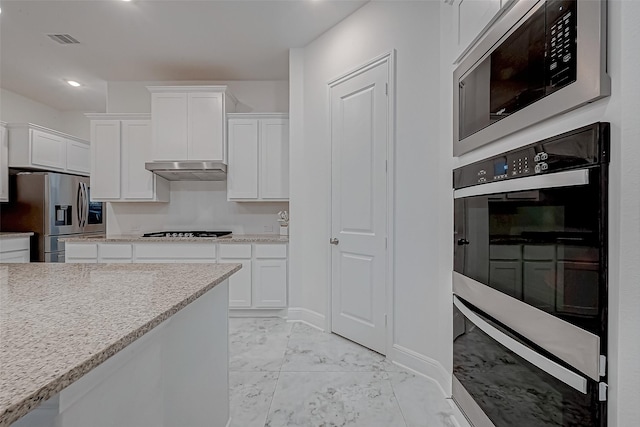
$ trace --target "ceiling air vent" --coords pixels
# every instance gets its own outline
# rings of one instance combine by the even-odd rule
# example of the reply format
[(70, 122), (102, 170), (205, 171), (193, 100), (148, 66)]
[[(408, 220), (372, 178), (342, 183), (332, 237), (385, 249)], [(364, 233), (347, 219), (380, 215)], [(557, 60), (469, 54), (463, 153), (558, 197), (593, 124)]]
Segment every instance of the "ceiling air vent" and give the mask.
[(69, 34), (48, 34), (47, 36), (53, 40), (61, 44), (79, 44), (80, 42)]

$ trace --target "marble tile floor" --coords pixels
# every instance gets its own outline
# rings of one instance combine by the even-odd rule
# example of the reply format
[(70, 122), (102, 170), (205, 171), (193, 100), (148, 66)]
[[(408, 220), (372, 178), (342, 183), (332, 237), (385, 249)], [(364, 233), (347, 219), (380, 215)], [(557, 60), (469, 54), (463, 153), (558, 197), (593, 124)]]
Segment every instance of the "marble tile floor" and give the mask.
[(450, 402), (444, 398), (437, 385), (428, 379), (411, 373), (387, 361), (383, 356), (336, 335), (325, 333), (302, 323), (290, 323), (278, 318), (230, 318), (230, 392), (232, 427), (457, 427)]

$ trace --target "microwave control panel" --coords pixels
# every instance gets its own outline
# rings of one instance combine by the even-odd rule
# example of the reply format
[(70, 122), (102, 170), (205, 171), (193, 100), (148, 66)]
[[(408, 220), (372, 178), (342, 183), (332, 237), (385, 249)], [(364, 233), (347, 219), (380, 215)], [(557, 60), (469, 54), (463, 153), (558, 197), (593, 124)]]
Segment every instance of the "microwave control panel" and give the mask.
[(600, 122), (537, 142), (515, 150), (458, 168), (453, 171), (453, 183), (455, 189), (504, 180), (579, 168), (584, 168), (608, 162), (609, 138), (609, 123)]

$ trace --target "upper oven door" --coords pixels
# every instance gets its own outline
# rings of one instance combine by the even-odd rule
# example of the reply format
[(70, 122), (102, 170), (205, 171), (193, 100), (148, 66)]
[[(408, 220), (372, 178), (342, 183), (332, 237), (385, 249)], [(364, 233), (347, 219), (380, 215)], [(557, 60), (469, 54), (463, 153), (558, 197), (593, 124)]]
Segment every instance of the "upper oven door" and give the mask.
[(603, 201), (601, 194), (601, 168), (591, 168), (523, 178), (466, 188), (456, 191), (454, 210), (455, 214), (454, 271), (597, 335), (603, 335), (602, 312), (606, 305), (605, 248)]

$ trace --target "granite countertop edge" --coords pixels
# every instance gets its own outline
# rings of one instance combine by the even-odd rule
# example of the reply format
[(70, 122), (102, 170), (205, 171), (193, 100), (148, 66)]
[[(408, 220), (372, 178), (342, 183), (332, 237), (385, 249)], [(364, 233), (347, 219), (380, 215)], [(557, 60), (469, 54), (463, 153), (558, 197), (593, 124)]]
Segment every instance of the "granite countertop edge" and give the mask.
[(194, 301), (241, 269), (241, 265), (238, 265), (231, 270), (215, 279), (210, 283), (183, 300), (175, 304), (170, 308), (121, 338), (104, 349), (97, 352), (81, 363), (70, 370), (64, 373), (22, 400), (7, 407), (0, 413), (0, 427), (9, 426), (16, 421), (44, 402), (48, 400), (68, 386), (78, 380), (93, 369), (153, 329), (165, 320), (171, 317)]
[(106, 236), (102, 235), (70, 237), (61, 238), (58, 240), (67, 243), (123, 243), (166, 242), (211, 242), (224, 244), (243, 243), (289, 243), (289, 237), (275, 234), (234, 234), (230, 237), (222, 237), (218, 238), (214, 237), (143, 237), (138, 235)]
[(12, 238), (29, 237), (34, 235), (34, 233), (32, 232), (0, 232), (0, 239), (7, 238)]

